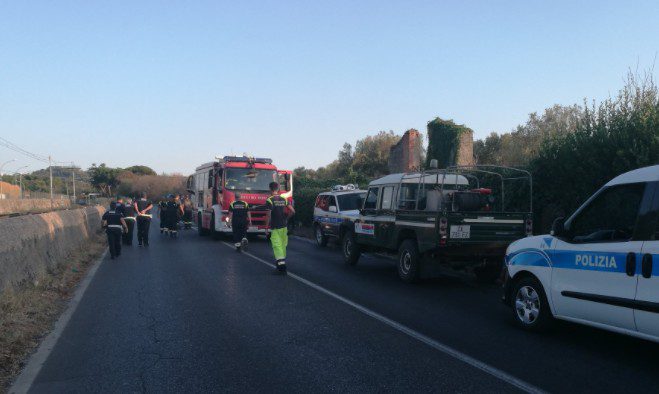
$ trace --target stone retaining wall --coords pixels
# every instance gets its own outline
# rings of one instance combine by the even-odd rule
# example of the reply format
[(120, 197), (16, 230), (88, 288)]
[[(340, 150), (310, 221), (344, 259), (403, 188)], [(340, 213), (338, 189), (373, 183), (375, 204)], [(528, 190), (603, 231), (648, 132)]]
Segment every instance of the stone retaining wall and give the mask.
[(26, 280), (34, 280), (49, 269), (65, 262), (72, 252), (86, 244), (92, 236), (101, 232), (101, 216), (104, 211), (103, 207), (88, 207), (78, 209), (57, 211), (40, 214), (12, 217), (0, 219), (0, 293), (9, 286), (15, 286)]
[(54, 199), (51, 206), (51, 199), (0, 199), (0, 216), (18, 213), (34, 213), (47, 212), (53, 210), (71, 208), (71, 201), (64, 199)]

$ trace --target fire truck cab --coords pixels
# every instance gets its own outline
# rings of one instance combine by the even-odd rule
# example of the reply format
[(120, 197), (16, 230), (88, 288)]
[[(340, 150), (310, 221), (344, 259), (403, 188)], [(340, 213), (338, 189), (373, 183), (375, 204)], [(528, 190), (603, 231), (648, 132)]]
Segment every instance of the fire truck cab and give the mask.
[(292, 171), (279, 170), (272, 163), (272, 159), (247, 157), (226, 156), (216, 161), (207, 163), (197, 167), (194, 174), (187, 178), (187, 189), (191, 196), (197, 227), (200, 235), (216, 235), (233, 232), (228, 225), (228, 210), (230, 205), (235, 199), (235, 193), (240, 192), (242, 200), (249, 204), (252, 223), (247, 233), (265, 233), (268, 225), (268, 212), (265, 208), (266, 200), (270, 194), (269, 184), (274, 181), (279, 182), (281, 186), (280, 192), (282, 197), (286, 198), (292, 203), (293, 182)]

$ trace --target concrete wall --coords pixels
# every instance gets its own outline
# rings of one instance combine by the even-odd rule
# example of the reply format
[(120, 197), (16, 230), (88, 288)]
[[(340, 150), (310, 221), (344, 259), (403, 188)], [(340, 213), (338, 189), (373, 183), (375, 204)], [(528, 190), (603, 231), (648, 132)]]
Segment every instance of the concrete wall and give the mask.
[(32, 280), (38, 277), (49, 269), (65, 262), (72, 252), (81, 247), (94, 235), (101, 232), (101, 216), (104, 211), (103, 207), (89, 207), (80, 209), (56, 211), (47, 213), (4, 218), (0, 219), (0, 292), (9, 286), (14, 286), (26, 280)]
[(27, 213), (31, 212), (35, 213), (46, 212), (56, 209), (63, 209), (71, 207), (71, 201), (66, 199), (55, 199), (51, 205), (51, 199), (7, 199), (3, 200), (0, 200), (0, 216), (16, 213)]

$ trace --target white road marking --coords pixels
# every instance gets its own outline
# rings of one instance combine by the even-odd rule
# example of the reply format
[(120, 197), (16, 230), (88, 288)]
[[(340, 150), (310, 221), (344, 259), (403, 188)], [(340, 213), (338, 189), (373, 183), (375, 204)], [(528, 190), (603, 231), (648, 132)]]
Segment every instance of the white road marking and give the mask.
[(69, 302), (67, 308), (57, 321), (52, 331), (42, 342), (35, 353), (31, 356), (22, 372), (14, 382), (9, 391), (10, 394), (19, 393), (27, 393), (31, 387), (35, 379), (57, 343), (72, 316), (76, 310), (84, 294), (96, 273), (98, 268), (108, 252), (107, 248), (100, 258), (95, 262), (81, 282), (78, 287), (73, 298)]
[[(449, 346), (437, 341), (402, 324), (388, 318), (368, 308), (354, 302), (306, 279), (294, 274), (289, 271), (286, 275), (314, 289), (350, 306), (359, 311), (395, 329), (439, 351), (478, 369), (492, 376), (510, 384), (527, 393), (544, 393), (545, 391), (507, 373), (499, 369), (476, 359)], [(274, 269), (275, 265), (264, 260), (248, 252), (241, 252), (244, 254), (265, 265)], [(234, 249), (234, 246), (226, 242), (222, 243), (228, 247)]]

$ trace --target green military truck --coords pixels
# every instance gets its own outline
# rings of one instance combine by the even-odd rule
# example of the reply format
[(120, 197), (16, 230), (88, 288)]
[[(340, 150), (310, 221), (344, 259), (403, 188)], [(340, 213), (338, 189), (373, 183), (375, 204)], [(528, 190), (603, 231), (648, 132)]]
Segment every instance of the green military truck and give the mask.
[[(532, 179), (528, 172), (514, 168), (497, 166), (464, 166), (444, 169), (432, 169), (420, 172), (391, 174), (371, 182), (359, 216), (342, 241), (342, 250), (345, 262), (350, 265), (356, 265), (362, 252), (376, 252), (397, 253), (397, 267), (400, 278), (406, 282), (413, 282), (418, 279), (436, 276), (446, 268), (473, 271), (479, 281), (493, 282), (500, 276), (506, 248), (511, 242), (532, 234)], [(506, 189), (510, 192), (512, 198), (506, 201)]]

